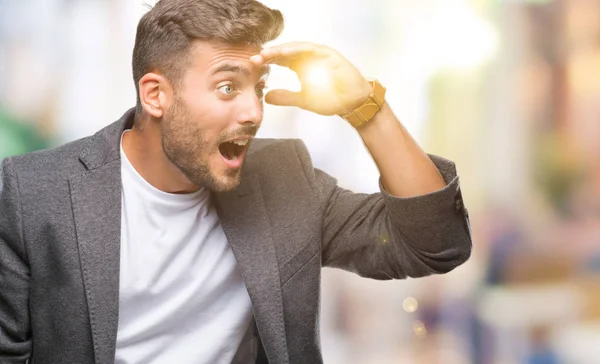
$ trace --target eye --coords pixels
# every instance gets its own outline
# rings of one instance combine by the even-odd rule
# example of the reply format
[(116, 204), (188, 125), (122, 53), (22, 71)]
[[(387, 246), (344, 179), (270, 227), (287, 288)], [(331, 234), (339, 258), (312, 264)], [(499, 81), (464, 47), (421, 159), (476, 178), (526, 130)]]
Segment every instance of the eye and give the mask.
[(235, 89), (233, 85), (231, 84), (227, 84), (223, 85), (218, 88), (219, 92), (229, 96), (233, 95), (235, 93)]

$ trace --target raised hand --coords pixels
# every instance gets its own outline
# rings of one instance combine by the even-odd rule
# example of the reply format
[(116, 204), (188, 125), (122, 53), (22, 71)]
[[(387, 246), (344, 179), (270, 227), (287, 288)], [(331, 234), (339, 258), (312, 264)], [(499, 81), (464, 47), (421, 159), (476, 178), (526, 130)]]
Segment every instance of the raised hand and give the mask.
[(258, 54), (253, 56), (249, 59), (258, 66), (266, 64), (275, 64), (289, 68), (297, 74), (301, 84), (301, 92), (296, 92), (280, 89), (269, 91), (264, 98), (266, 102), (274, 105), (289, 106), (294, 106), (323, 115), (343, 115), (357, 108), (368, 99), (372, 88), (370, 84), (361, 74), (353, 64), (336, 51), (326, 46), (305, 42), (291, 42), (264, 49)]

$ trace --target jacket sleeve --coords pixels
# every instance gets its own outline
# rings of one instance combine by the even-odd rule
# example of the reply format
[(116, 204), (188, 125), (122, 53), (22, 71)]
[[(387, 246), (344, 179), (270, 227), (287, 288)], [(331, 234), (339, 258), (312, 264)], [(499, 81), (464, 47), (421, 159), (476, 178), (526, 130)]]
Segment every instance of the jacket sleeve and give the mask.
[(384, 190), (380, 181), (380, 192), (373, 194), (354, 193), (338, 186), (334, 178), (320, 170), (313, 168), (304, 144), (298, 141), (296, 147), (302, 162), (309, 181), (313, 181), (323, 215), (322, 248), (322, 261), (324, 266), (335, 267), (354, 272), (361, 276), (379, 279), (400, 279), (446, 273), (468, 260), (472, 248), (470, 228), (467, 211), (464, 206), (454, 163), (436, 156), (430, 156), (446, 182), (446, 186), (441, 190), (426, 195), (409, 198), (394, 197)]
[(18, 183), (16, 175), (11, 169), (11, 158), (6, 158), (1, 165), (0, 186), (0, 363), (24, 363), (30, 356), (31, 346), (30, 327), (28, 310), (29, 270), (22, 234), (22, 226), (18, 196)]

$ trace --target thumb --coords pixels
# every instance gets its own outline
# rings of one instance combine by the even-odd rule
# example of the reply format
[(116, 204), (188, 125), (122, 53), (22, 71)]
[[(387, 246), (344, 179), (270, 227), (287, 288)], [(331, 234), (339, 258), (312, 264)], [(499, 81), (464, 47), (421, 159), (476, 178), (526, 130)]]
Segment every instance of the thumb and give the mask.
[(301, 92), (293, 92), (288, 90), (280, 89), (276, 89), (268, 92), (265, 96), (265, 102), (273, 105), (284, 106), (295, 106), (300, 107), (304, 104), (303, 100), (303, 96)]

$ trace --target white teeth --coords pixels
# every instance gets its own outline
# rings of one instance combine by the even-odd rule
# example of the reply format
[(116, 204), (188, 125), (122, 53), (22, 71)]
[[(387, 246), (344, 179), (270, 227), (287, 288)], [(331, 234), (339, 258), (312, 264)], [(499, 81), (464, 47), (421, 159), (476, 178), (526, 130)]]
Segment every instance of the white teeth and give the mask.
[(233, 143), (240, 146), (245, 146), (248, 142), (247, 138), (246, 140), (233, 141), (232, 143)]
[(234, 156), (230, 159), (233, 161), (237, 160), (238, 158), (238, 156)]

